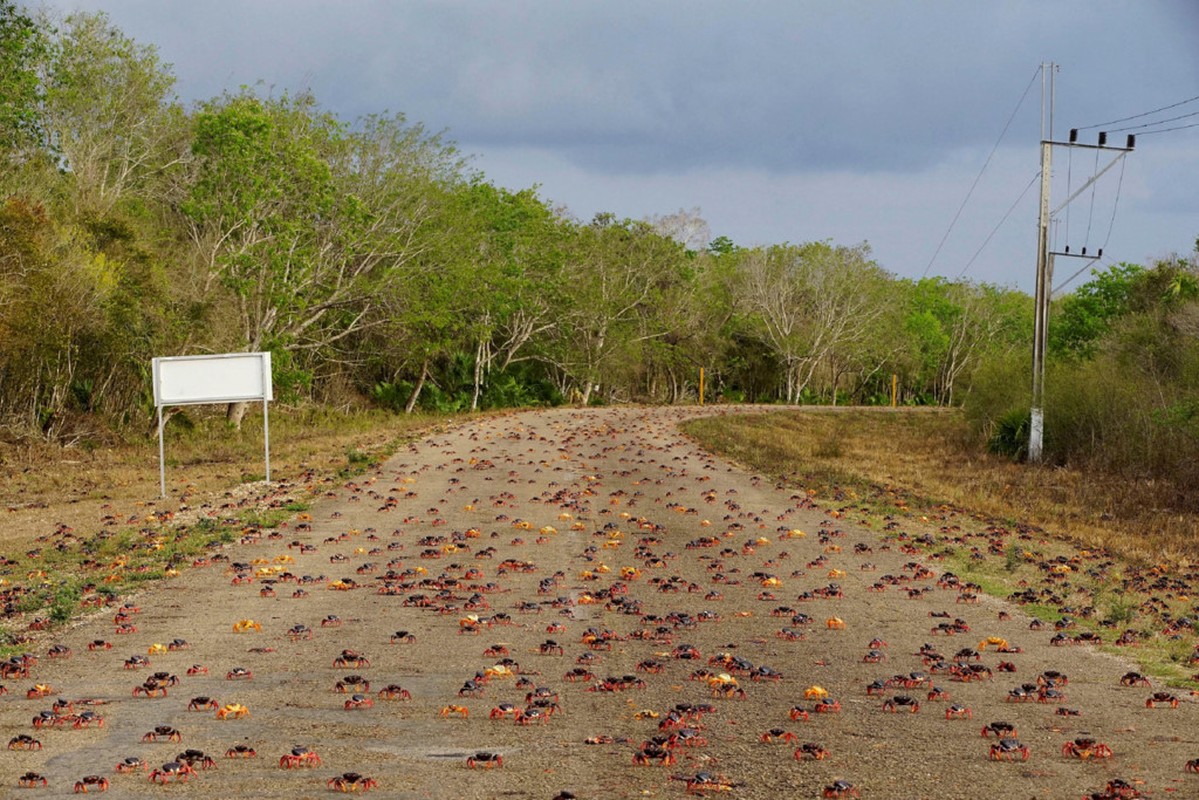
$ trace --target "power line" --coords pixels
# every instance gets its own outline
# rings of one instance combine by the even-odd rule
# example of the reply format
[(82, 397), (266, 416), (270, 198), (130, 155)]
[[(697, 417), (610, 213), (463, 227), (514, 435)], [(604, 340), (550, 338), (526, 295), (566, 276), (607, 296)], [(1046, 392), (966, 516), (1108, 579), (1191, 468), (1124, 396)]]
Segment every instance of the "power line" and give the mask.
[(926, 277), (933, 264), (941, 251), (955, 225), (987, 168), (1027, 95), (1041, 70), (1039, 66), (1031, 77), (1014, 109), (1008, 119), (987, 158), (945, 232), (922, 274), (922, 278)]
[(1093, 262), (1085, 264), (1068, 278), (1057, 286), (1053, 288), (1051, 294), (1055, 295), (1072, 282), (1084, 271), (1089, 269), (1094, 270), (1106, 261), (1110, 265), (1115, 264), (1107, 256), (1103, 256)]
[(1199, 127), (1199, 123), (1193, 123), (1191, 124), (1156, 130), (1145, 131), (1137, 135), (1142, 136), (1186, 129), (1190, 128)]
[(1199, 95), (1168, 105), (1149, 111), (1122, 118), (1078, 128), (1078, 130), (1086, 130), (1127, 121), (1144, 117), (1187, 104), (1199, 100)]
[(1113, 205), (1113, 209), (1108, 231), (1100, 251), (1106, 249), (1114, 226), (1114, 222), (1116, 215), (1121, 192), (1125, 163), (1122, 159), (1120, 173), (1117, 185), (1116, 193)]
[[(1093, 215), (1096, 195), (1098, 182), (1096, 181), (1091, 187), (1086, 233), (1084, 237), (1084, 245), (1089, 244), (1089, 240), (1093, 219)], [(1099, 161), (1099, 150), (1095, 150), (1095, 162), (1093, 175), (1097, 174)]]
[(1063, 289), (1071, 283), (1084, 271), (1088, 269), (1094, 270), (1105, 264), (1109, 266), (1115, 263), (1109, 256), (1103, 254), (1107, 247), (1114, 226), (1114, 222), (1117, 212), (1121, 192), (1125, 163), (1122, 161), (1112, 213), (1107, 234), (1103, 246), (1099, 248), (1100, 257), (1089, 263), (1085, 264), (1068, 278), (1052, 289), (1052, 295), (1056, 295)]
[(973, 255), (958, 274), (956, 280), (960, 280), (969, 269), (999, 229), (1006, 221), (1016, 208), (1030, 189), (1040, 177), (1040, 172), (1038, 171), (1024, 188), (1016, 200), (1008, 209), (1000, 220), (993, 228)]
[(1128, 126), (1109, 130), (1108, 133), (1114, 133), (1144, 128), (1162, 124), (1196, 116), (1199, 116), (1199, 111), (1197, 111), (1173, 117), (1133, 126)]

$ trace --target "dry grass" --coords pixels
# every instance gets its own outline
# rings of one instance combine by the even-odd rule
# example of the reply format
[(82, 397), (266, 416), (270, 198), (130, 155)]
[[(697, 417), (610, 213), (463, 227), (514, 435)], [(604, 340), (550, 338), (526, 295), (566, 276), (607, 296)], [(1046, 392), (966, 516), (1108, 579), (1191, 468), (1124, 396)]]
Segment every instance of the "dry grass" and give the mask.
[[(1062, 599), (1056, 603), (1023, 605), (1024, 611), (1047, 622), (1059, 621), (1067, 608), (1088, 609), (1081, 626), (1102, 636), (1107, 648), (1138, 661), (1143, 671), (1179, 688), (1199, 689), (1199, 678), (1190, 662), (1199, 625), (1184, 624), (1172, 633), (1167, 621), (1193, 619), (1199, 608), (1190, 601), (1199, 577), (1195, 568), (1199, 519), (1196, 514), (1138, 500), (1138, 492), (1114, 479), (1062, 469), (1032, 468), (976, 452), (960, 414), (952, 411), (849, 409), (756, 414), (696, 420), (683, 427), (703, 445), (766, 475), (805, 488), (837, 513), (884, 531), (884, 539), (915, 534), (933, 534), (938, 542), (928, 554), (989, 594), (1006, 598), (1026, 586), (1050, 586)], [(1004, 551), (981, 559), (938, 528), (972, 518), (982, 530), (989, 522), (1018, 535), (1008, 538)], [(1066, 577), (1048, 578), (1046, 567), (1067, 558), (1072, 566)], [(1135, 647), (1113, 647), (1118, 630), (1137, 634)], [(1180, 578), (1182, 590), (1158, 589), (1157, 583)], [(1149, 487), (1139, 497), (1164, 495), (1160, 487)]]
[(739, 461), (772, 476), (786, 476), (821, 490), (825, 497), (834, 497), (837, 489), (852, 489), (859, 494), (877, 494), (881, 488), (896, 487), (911, 505), (960, 507), (998, 519), (1030, 523), (1087, 548), (1104, 548), (1138, 564), (1166, 562), (1183, 566), (1199, 561), (1199, 515), (1169, 506), (1173, 488), (1154, 481), (1135, 482), (1062, 468), (1026, 466), (978, 450), (960, 413), (950, 410), (845, 409), (701, 419), (688, 425), (688, 432)]
[[(167, 499), (159, 499), (157, 436), (116, 446), (92, 448), (65, 448), (52, 444), (0, 445), (0, 507), (5, 523), (0, 529), (0, 547), (21, 545), (62, 523), (87, 532), (105, 513), (129, 514), (148, 507), (161, 511), (175, 511), (182, 501), (195, 505), (241, 484), (264, 479), (262, 413), (248, 413), (240, 431), (231, 429), (217, 409), (190, 409), (186, 417), (170, 421), (165, 444)], [(337, 413), (319, 409), (288, 409), (279, 406), (270, 411), (272, 480), (291, 482), (305, 474), (332, 475), (389, 455), (396, 443), (435, 426), (452, 421), (452, 417), (419, 415), (403, 416), (382, 412)]]
[[(264, 478), (262, 418), (249, 416), (240, 431), (232, 430), (215, 410), (176, 419), (166, 442), (168, 498), (159, 499), (157, 438), (105, 449), (63, 448), (51, 445), (0, 448), (0, 500), (5, 510), (0, 535), (0, 599), (6, 609), (0, 627), (0, 657), (11, 655), (26, 645), (29, 620), (40, 616), (60, 625), (79, 613), (86, 598), (113, 597), (182, 568), (216, 544), (231, 542), (247, 531), (267, 529), (303, 510), (329, 477), (351, 477), (390, 455), (403, 443), (455, 420), (451, 417), (405, 416), (376, 412), (341, 413), (281, 409), (271, 411), (272, 482), (289, 486), (290, 500), (266, 504), (230, 502), (255, 493), (250, 483)], [(221, 519), (173, 512), (206, 505), (227, 509)]]

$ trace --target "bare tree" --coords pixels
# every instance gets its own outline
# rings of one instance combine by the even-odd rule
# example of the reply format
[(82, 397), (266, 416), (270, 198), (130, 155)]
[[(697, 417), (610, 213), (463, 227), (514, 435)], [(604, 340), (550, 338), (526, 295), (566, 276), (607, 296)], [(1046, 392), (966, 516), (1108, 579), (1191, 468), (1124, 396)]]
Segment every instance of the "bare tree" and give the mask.
[(869, 259), (869, 247), (864, 244), (853, 247), (833, 246), (826, 242), (799, 245), (782, 245), (745, 252), (743, 264), (744, 278), (740, 300), (744, 311), (749, 314), (759, 334), (784, 365), (785, 400), (796, 403), (818, 368), (835, 349), (865, 339), (872, 321), (880, 312), (871, 289), (886, 274)]

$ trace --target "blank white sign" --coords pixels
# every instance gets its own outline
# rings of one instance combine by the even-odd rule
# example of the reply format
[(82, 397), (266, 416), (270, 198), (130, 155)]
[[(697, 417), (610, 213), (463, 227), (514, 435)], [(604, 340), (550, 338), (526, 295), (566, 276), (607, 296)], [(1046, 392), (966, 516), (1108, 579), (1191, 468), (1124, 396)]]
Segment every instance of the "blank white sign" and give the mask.
[(221, 403), (254, 400), (273, 401), (270, 352), (154, 358), (152, 362), (156, 406), (208, 403)]

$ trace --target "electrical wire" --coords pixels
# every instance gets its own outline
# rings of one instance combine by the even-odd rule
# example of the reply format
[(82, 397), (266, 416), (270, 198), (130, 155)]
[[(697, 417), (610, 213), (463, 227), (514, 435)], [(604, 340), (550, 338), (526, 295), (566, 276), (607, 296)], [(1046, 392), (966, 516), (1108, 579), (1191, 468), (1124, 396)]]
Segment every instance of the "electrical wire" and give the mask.
[(1168, 105), (1149, 111), (1122, 118), (1081, 127), (1077, 130), (1086, 130), (1123, 122), (1144, 117), (1177, 107), (1199, 100), (1199, 95)]
[(1041, 174), (1039, 170), (1027, 184), (1017, 198), (990, 232), (954, 280), (960, 280), (970, 268), (986, 246), (1010, 216), (1031, 188), (1040, 178)]
[[(1089, 239), (1092, 226), (1095, 201), (1098, 181), (1096, 180), (1091, 187), (1088, 216), (1086, 231), (1084, 238), (1084, 247), (1089, 244)], [(1098, 171), (1099, 159), (1100, 150), (1095, 150), (1095, 159), (1094, 170), (1092, 180)], [(1123, 166), (1123, 158), (1121, 162)]]
[(1035, 81), (1037, 76), (1041, 71), (1040, 66), (1034, 72), (979, 172), (958, 208), (955, 214), (923, 272), (921, 278), (926, 277), (956, 224), (1009, 128)]
[(1113, 229), (1122, 187), (1123, 176), (1126, 160), (1121, 159), (1120, 173), (1118, 181), (1111, 219), (1109, 223), (1109, 229), (1105, 238), (1103, 246), (1099, 249), (1102, 251), (1106, 249)]
[[(1067, 170), (1067, 185), (1066, 196), (1072, 195), (1072, 157), (1074, 148), (1067, 148), (1067, 159), (1068, 163)], [(1065, 210), (1065, 238), (1069, 242), (1070, 214), (1070, 207), (1068, 204)]]
[(1103, 246), (1099, 248), (1100, 257), (1086, 264), (1057, 286), (1052, 289), (1051, 296), (1056, 295), (1078, 277), (1084, 271), (1089, 268), (1093, 270), (1105, 264), (1112, 267), (1115, 263), (1110, 257), (1102, 254), (1106, 249), (1112, 232), (1120, 198), (1125, 165), (1126, 161), (1121, 161), (1121, 171), (1118, 179), (1116, 193), (1108, 231)]
[(1129, 126), (1108, 130), (1107, 133), (1115, 133), (1144, 128), (1176, 121), (1182, 119), (1199, 116), (1199, 111), (1197, 111), (1173, 117), (1133, 126)]
[(1076, 279), (1083, 272), (1088, 269), (1094, 270), (1106, 262), (1108, 266), (1112, 266), (1115, 262), (1111, 261), (1107, 256), (1103, 256), (1095, 260), (1085, 264), (1068, 278), (1057, 286), (1051, 290), (1051, 298)]
[(1139, 136), (1144, 136), (1192, 128), (1199, 127), (1199, 123), (1193, 123), (1191, 124), (1156, 130), (1144, 131), (1137, 135)]

